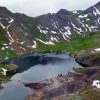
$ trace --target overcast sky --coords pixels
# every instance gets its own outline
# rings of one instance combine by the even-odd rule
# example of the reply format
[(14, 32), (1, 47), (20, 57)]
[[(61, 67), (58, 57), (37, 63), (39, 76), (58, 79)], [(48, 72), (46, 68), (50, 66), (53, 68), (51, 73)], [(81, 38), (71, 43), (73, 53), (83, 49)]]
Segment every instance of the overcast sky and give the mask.
[(0, 0), (0, 6), (4, 6), (6, 7), (10, 10), (14, 12), (17, 12), (24, 13), (30, 16), (38, 16), (42, 14), (44, 14), (50, 12), (56, 12), (60, 9), (75, 10), (83, 10), (95, 4), (100, 1), (100, 0)]

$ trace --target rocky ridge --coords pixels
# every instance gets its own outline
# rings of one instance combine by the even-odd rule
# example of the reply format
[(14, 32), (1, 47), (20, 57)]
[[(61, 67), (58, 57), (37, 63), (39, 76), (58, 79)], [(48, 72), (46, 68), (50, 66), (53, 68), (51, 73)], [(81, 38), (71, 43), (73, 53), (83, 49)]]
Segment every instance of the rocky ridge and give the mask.
[(72, 41), (71, 39), (73, 36), (80, 35), (80, 36), (87, 32), (92, 32), (96, 33), (96, 32), (100, 31), (100, 2), (98, 2), (98, 3), (91, 7), (83, 11), (77, 10), (79, 11), (68, 11), (64, 9), (59, 10), (57, 13), (50, 13), (36, 17), (30, 17), (24, 14), (17, 13), (13, 13), (8, 10), (8, 9), (4, 7), (0, 7), (0, 29), (4, 31), (3, 36), (4, 38), (4, 34), (6, 39), (7, 37), (7, 41), (2, 40), (1, 43), (1, 47), (0, 45), (1, 50), (7, 52), (5, 51), (10, 49), (18, 54), (23, 54), (35, 51), (37, 51), (41, 50), (44, 45), (48, 46), (52, 45), (53, 46), (60, 43), (64, 43)]

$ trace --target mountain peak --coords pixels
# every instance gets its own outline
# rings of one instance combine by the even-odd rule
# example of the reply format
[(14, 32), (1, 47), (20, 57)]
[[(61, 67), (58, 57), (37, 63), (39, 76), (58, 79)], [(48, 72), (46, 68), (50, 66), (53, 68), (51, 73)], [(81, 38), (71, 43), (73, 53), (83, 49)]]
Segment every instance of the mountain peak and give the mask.
[(68, 15), (71, 13), (71, 12), (65, 9), (60, 9), (57, 13), (57, 14)]
[(4, 9), (8, 10), (7, 9), (6, 7), (0, 6), (0, 10)]
[(100, 1), (96, 4), (94, 5), (96, 6), (100, 6)]
[[(30, 49), (30, 52), (34, 51), (34, 49), (39, 47), (40, 42), (44, 44), (45, 45), (55, 45), (62, 42), (63, 40), (66, 41), (70, 41), (72, 37), (77, 35), (78, 34), (83, 35), (84, 33), (91, 32), (95, 32), (100, 31), (100, 2), (98, 2), (98, 3), (92, 6), (85, 10), (79, 11), (81, 10), (69, 11), (65, 9), (61, 9), (56, 13), (50, 13), (39, 16), (34, 18), (26, 15), (25, 14), (15, 13), (10, 12), (7, 8), (3, 7), (0, 7), (0, 25), (6, 32), (7, 38), (9, 39), (10, 43), (8, 43), (9, 47), (19, 54), (27, 53)], [(4, 46), (1, 47), (4, 48)], [(18, 44), (17, 46), (15, 45)]]
[(0, 18), (9, 18), (7, 17), (12, 16), (12, 12), (11, 12), (5, 7), (0, 6)]
[(5, 12), (9, 10), (5, 7), (1, 6), (0, 6), (0, 12)]

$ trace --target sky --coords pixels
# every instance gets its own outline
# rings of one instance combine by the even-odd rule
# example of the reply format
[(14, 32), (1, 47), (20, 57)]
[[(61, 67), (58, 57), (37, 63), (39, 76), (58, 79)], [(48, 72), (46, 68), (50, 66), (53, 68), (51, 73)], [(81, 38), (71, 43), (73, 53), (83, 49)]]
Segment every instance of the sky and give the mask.
[(29, 16), (33, 16), (33, 17), (37, 16), (51, 12), (52, 13), (54, 13), (60, 10), (61, 9), (66, 9), (70, 11), (75, 10), (84, 10), (100, 1), (100, 0), (0, 0), (0, 6), (2, 6), (6, 7), (11, 11), (15, 13), (17, 12), (22, 13), (24, 13)]

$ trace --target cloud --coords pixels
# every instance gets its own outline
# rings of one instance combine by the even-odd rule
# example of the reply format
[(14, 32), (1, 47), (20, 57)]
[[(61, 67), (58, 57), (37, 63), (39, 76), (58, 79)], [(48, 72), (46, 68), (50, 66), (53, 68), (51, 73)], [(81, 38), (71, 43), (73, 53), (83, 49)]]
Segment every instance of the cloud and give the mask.
[(100, 1), (98, 0), (0, 0), (0, 6), (5, 6), (10, 10), (14, 12), (19, 12), (27, 14), (27, 15), (36, 16), (50, 12), (56, 12), (60, 9), (75, 10), (82, 10), (87, 8), (93, 5), (98, 2)]

